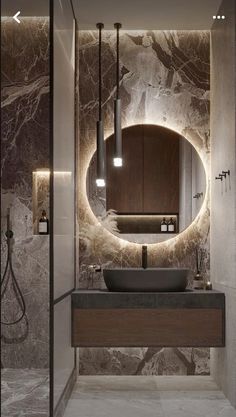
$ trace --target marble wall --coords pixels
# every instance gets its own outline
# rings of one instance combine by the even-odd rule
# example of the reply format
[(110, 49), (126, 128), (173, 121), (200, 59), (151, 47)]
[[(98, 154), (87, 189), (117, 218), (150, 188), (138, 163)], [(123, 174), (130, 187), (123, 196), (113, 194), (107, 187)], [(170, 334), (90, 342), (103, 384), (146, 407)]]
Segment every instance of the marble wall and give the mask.
[[(34, 235), (33, 224), (33, 192), (32, 188), (33, 172), (38, 168), (44, 168), (49, 166), (49, 26), (47, 18), (22, 18), (19, 26), (10, 19), (4, 18), (2, 22), (1, 33), (2, 64), (1, 69), (2, 93), (1, 97), (2, 113), (2, 136), (1, 149), (2, 191), (1, 198), (2, 208), (1, 227), (2, 273), (5, 266), (7, 250), (5, 235), (6, 227), (6, 213), (9, 206), (11, 215), (11, 226), (14, 233), (14, 239), (12, 247), (13, 265), (16, 277), (25, 299), (27, 316), (20, 323), (13, 326), (2, 326), (1, 352), (2, 358), (2, 364), (4, 368), (48, 368), (49, 362), (49, 236)], [(7, 290), (2, 301), (2, 317), (5, 322), (19, 317), (19, 307), (10, 277)]]
[(211, 117), (212, 156), (211, 163), (212, 179), (223, 170), (230, 170), (230, 176), (221, 183), (213, 180), (211, 191), (211, 273), (215, 288), (224, 292), (226, 296), (226, 347), (222, 349), (212, 349), (211, 372), (216, 381), (232, 403), (236, 408), (236, 135), (236, 77), (236, 47), (235, 24), (235, 0), (223, 0), (219, 13), (227, 15), (227, 22), (215, 22), (212, 28), (211, 69), (211, 92), (212, 96)]
[[(192, 224), (179, 236), (168, 241), (149, 246), (149, 266), (184, 266), (190, 268), (193, 276), (195, 268), (195, 248), (200, 245), (204, 251), (204, 273), (209, 276), (209, 163), (210, 149), (209, 132), (210, 56), (210, 33), (206, 31), (121, 31), (120, 41), (121, 73), (122, 127), (143, 123), (162, 125), (176, 131), (189, 140), (198, 152), (205, 167), (207, 182), (207, 192), (200, 212)], [(141, 261), (141, 246), (118, 238), (108, 231), (96, 219), (89, 205), (86, 193), (86, 175), (89, 164), (96, 147), (96, 124), (98, 108), (97, 104), (98, 66), (97, 52), (98, 44), (97, 33), (92, 31), (81, 31), (79, 37), (79, 62), (80, 74), (79, 93), (80, 97), (79, 168), (79, 210), (80, 232), (80, 269), (79, 284), (81, 288), (104, 287), (102, 274), (94, 274), (88, 266), (95, 263), (104, 266), (139, 266)], [(88, 374), (209, 374), (209, 349), (142, 349), (80, 349), (80, 373)], [(113, 101), (115, 94), (115, 32), (103, 31), (103, 112), (106, 138), (113, 132)]]

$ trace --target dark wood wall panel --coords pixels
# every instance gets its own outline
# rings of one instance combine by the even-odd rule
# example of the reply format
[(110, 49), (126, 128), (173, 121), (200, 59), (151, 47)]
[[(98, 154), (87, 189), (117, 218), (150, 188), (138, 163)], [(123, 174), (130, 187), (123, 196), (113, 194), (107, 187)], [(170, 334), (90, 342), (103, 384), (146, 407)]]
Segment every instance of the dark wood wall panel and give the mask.
[(107, 177), (106, 206), (107, 210), (114, 209), (119, 213), (132, 214), (139, 214), (143, 213), (150, 214), (158, 214), (179, 213), (179, 136), (168, 129), (152, 125), (138, 125), (123, 130), (123, 167), (118, 168), (113, 166), (114, 144), (114, 135), (106, 141), (107, 161)]
[(179, 142), (178, 135), (164, 128), (148, 125), (144, 125), (144, 161), (143, 176), (144, 180), (143, 197), (143, 209), (145, 213), (158, 213), (162, 214), (179, 212)]
[(143, 137), (142, 129), (138, 126), (134, 126), (123, 130), (123, 166), (118, 168), (113, 166), (114, 146), (114, 135), (106, 141), (107, 161), (107, 174), (106, 205), (107, 210), (112, 209), (116, 210), (119, 213), (142, 213), (143, 209), (142, 204), (143, 180), (143, 147), (142, 143)]

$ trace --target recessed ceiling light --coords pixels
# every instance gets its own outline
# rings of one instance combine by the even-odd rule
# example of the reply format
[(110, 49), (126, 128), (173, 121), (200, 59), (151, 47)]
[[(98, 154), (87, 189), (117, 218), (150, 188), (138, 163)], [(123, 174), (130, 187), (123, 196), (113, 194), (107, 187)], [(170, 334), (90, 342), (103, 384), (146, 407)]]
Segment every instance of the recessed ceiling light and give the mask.
[(214, 15), (213, 17), (214, 21), (216, 19), (216, 15)]
[(225, 19), (225, 16), (223, 15), (222, 14), (221, 19)]
[(219, 15), (218, 14), (217, 19), (221, 19), (221, 16)]

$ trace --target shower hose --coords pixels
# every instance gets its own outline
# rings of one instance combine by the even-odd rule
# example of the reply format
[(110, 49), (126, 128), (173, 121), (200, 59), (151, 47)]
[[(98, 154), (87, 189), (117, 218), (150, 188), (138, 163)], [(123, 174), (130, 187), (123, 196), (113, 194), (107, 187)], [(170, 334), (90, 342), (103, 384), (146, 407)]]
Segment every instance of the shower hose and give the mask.
[(10, 228), (10, 209), (8, 209), (7, 214), (7, 230), (5, 234), (7, 239), (7, 260), (6, 265), (1, 283), (1, 302), (5, 294), (8, 286), (11, 277), (12, 281), (12, 285), (21, 311), (19, 316), (16, 320), (12, 321), (5, 321), (7, 322), (1, 320), (1, 324), (8, 326), (14, 325), (20, 322), (26, 315), (26, 307), (24, 298), (16, 278), (13, 268), (12, 264), (11, 245), (11, 240), (14, 234)]

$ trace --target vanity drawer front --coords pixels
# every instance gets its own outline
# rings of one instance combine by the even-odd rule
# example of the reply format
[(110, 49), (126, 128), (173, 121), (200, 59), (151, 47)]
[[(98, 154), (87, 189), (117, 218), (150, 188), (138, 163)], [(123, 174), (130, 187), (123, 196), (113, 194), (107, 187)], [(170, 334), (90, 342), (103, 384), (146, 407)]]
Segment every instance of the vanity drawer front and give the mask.
[(176, 309), (73, 309), (72, 316), (72, 346), (85, 347), (141, 347), (145, 346), (166, 347), (220, 347), (224, 346), (224, 311), (221, 309), (184, 309), (178, 308)]

